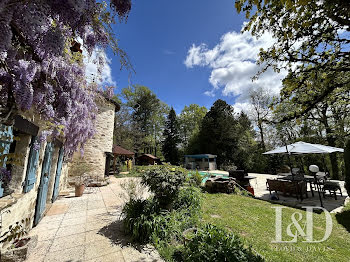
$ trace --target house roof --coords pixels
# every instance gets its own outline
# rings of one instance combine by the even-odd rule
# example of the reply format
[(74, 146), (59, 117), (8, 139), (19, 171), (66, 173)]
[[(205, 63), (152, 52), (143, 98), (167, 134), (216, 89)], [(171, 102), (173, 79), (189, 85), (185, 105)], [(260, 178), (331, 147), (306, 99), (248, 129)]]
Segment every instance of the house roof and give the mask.
[(212, 158), (216, 158), (217, 156), (218, 155), (208, 154), (196, 154), (194, 155), (185, 155), (185, 157), (199, 159), (206, 158), (204, 159)]
[(133, 152), (128, 150), (121, 147), (117, 145), (115, 145), (112, 150), (113, 154), (120, 155), (129, 156), (133, 156), (136, 154)]
[(158, 158), (150, 154), (144, 154), (139, 157), (144, 157), (145, 156), (156, 160), (160, 158)]

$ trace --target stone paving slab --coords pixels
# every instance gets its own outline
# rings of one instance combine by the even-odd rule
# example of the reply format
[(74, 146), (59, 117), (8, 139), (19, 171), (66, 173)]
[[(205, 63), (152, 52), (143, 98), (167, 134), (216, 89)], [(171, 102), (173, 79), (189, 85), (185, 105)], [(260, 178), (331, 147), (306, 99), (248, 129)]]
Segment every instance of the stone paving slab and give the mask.
[(125, 262), (138, 261), (150, 262), (163, 261), (155, 249), (151, 245), (143, 246), (134, 246), (130, 241), (129, 237), (125, 235), (122, 227), (121, 214), (122, 206), (125, 202), (125, 198), (123, 197), (121, 183), (125, 183), (129, 178), (118, 179), (111, 177), (109, 186), (98, 188), (87, 188), (82, 197), (74, 197), (72, 193), (58, 199), (37, 226), (30, 231), (29, 235), (38, 235), (38, 243), (34, 251), (25, 262), (47, 262), (51, 261), (58, 262)]

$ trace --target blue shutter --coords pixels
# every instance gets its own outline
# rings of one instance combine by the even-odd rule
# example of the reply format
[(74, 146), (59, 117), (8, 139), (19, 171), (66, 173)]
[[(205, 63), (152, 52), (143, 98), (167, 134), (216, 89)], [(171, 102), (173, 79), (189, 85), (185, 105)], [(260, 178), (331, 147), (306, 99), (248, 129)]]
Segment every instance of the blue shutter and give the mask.
[(62, 167), (64, 155), (64, 149), (62, 146), (59, 151), (59, 155), (57, 165), (55, 180), (54, 188), (53, 192), (52, 201), (53, 202), (57, 199), (59, 192), (60, 178)]
[(7, 155), (8, 153), (9, 155), (10, 146), (13, 141), (13, 127), (11, 126), (7, 126), (0, 124), (0, 166), (2, 167), (6, 167)]
[(26, 176), (26, 179), (24, 183), (24, 192), (26, 193), (30, 191), (33, 188), (36, 181), (36, 173), (38, 164), (39, 156), (39, 150), (35, 150), (34, 145), (37, 139), (37, 137), (33, 136), (31, 142), (30, 146), (30, 150), (28, 160)]

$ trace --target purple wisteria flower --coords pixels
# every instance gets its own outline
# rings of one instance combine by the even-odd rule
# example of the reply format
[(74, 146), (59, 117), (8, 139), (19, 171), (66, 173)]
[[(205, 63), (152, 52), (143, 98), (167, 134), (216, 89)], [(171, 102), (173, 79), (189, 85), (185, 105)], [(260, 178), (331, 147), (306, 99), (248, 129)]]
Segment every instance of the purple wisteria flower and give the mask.
[[(92, 0), (59, 0), (43, 1), (39, 0), (23, 1), (4, 0), (0, 2), (0, 75), (0, 99), (1, 105), (15, 102), (16, 108), (23, 111), (32, 110), (40, 115), (41, 119), (48, 123), (49, 128), (39, 133), (39, 141), (34, 145), (38, 151), (40, 144), (46, 140), (48, 136), (57, 137), (64, 140), (66, 156), (71, 156), (78, 149), (83, 150), (84, 143), (94, 135), (97, 109), (95, 95), (101, 88), (87, 83), (85, 76), (85, 67), (79, 54), (73, 52), (69, 45), (73, 42), (81, 42), (88, 55), (92, 54), (93, 50), (104, 49), (109, 45), (112, 34), (108, 31), (110, 27), (105, 21), (112, 21), (115, 14), (121, 17), (126, 17), (131, 7), (131, 0), (110, 1), (111, 10), (102, 8), (100, 1)], [(113, 88), (107, 88), (104, 93), (108, 98), (113, 96)], [(100, 65), (104, 62), (100, 59), (95, 64)], [(106, 19), (109, 15), (111, 19)]]
[(5, 183), (9, 183), (12, 177), (11, 175), (11, 171), (6, 169), (7, 168), (1, 167), (0, 170), (0, 181), (3, 181)]

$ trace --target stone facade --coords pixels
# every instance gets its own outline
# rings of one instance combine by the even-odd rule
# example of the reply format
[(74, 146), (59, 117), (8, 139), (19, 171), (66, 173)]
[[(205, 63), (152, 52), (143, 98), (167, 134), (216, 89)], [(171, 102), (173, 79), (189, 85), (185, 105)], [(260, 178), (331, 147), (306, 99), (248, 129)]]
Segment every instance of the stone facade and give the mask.
[[(25, 194), (23, 188), (23, 183), (26, 179), (27, 166), (30, 152), (30, 146), (32, 135), (20, 132), (15, 135), (20, 139), (16, 143), (15, 150), (20, 156), (18, 162), (12, 168), (12, 178), (9, 187), (13, 192), (9, 195), (0, 198), (0, 224), (2, 227), (0, 230), (0, 235), (7, 231), (8, 227), (28, 218), (29, 222), (25, 225), (28, 230), (32, 228), (36, 210), (39, 189), (42, 173), (42, 169), (47, 141), (40, 146), (39, 157), (36, 172), (36, 181), (32, 189)], [(72, 161), (68, 163), (64, 161), (63, 162), (59, 184), (59, 192), (65, 191), (68, 187), (69, 177), (75, 175), (70, 171), (71, 167), (76, 166), (83, 162), (89, 165), (91, 169), (89, 174), (100, 177), (98, 179), (104, 179), (106, 160), (106, 152), (112, 152), (115, 110), (119, 108), (118, 104), (104, 100), (97, 103), (99, 108), (98, 114), (96, 118), (96, 135), (86, 143), (84, 149), (85, 152), (82, 158), (79, 152), (74, 155)], [(46, 211), (44, 211), (43, 216), (51, 205), (54, 188), (58, 158), (61, 145), (58, 143), (51, 143), (54, 145), (52, 153), (52, 157), (46, 199)], [(40, 132), (44, 124), (39, 117), (29, 113), (22, 116), (31, 123), (38, 127)], [(0, 245), (0, 249), (4, 247)]]
[[(40, 148), (39, 154), (39, 158), (36, 171), (36, 181), (33, 187), (29, 192), (25, 193), (23, 189), (23, 184), (26, 179), (26, 175), (30, 149), (30, 144), (32, 135), (20, 132), (15, 136), (19, 139), (16, 142), (15, 153), (19, 155), (18, 163), (12, 167), (12, 178), (9, 187), (12, 193), (1, 198), (0, 199), (0, 209), (1, 215), (0, 219), (2, 228), (1, 228), (0, 233), (3, 234), (12, 224), (12, 226), (24, 219), (30, 219), (24, 226), (28, 229), (32, 229), (38, 194), (38, 189), (41, 181), (42, 165), (44, 159), (44, 155), (47, 142), (43, 143)], [(48, 185), (48, 189), (46, 199), (46, 210), (52, 202), (52, 198), (56, 176), (56, 173), (58, 157), (60, 146), (56, 143), (52, 143), (54, 144), (50, 171)], [(60, 180), (60, 190), (66, 189), (67, 185), (67, 164), (63, 162)], [(38, 126), (40, 131), (42, 124), (37, 118), (28, 114), (26, 119)]]
[[(75, 165), (79, 165), (83, 162), (89, 166), (88, 174), (103, 180), (105, 175), (106, 156), (106, 152), (112, 152), (113, 142), (113, 135), (115, 115), (116, 106), (112, 103), (105, 101), (98, 101), (98, 113), (96, 119), (96, 132), (93, 138), (86, 142), (84, 146), (84, 153), (82, 158), (79, 152), (75, 153), (73, 157), (73, 162), (68, 165), (70, 166)], [(77, 176), (69, 169), (69, 176), (72, 177)]]

